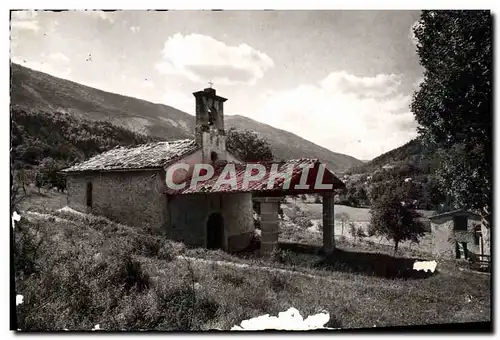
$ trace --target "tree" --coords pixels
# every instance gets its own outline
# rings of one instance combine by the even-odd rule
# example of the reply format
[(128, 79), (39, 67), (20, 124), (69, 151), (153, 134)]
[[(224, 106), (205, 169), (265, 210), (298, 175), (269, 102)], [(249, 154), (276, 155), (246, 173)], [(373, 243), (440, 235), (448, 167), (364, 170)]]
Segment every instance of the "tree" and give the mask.
[(36, 171), (35, 174), (35, 184), (38, 189), (38, 193), (41, 193), (41, 188), (42, 188), (44, 183), (42, 174), (38, 171)]
[(346, 212), (341, 212), (343, 213), (337, 213), (335, 216), (336, 219), (341, 220), (342, 226), (342, 230), (341, 234), (344, 235), (344, 224), (349, 221), (350, 217)]
[(351, 221), (349, 224), (349, 232), (353, 238), (355, 240), (357, 236), (357, 228), (355, 226), (354, 222)]
[(65, 167), (64, 163), (59, 162), (50, 157), (48, 157), (43, 159), (40, 163), (40, 171), (42, 175), (43, 182), (49, 184), (50, 187), (56, 187), (60, 191), (64, 191), (66, 187), (66, 181), (64, 176), (59, 172)]
[(371, 218), (369, 229), (369, 236), (375, 235), (382, 236), (394, 242), (394, 253), (397, 252), (399, 244), (407, 240), (417, 243), (419, 243), (419, 238), (426, 232), (423, 224), (419, 219), (421, 216), (412, 208), (412, 203), (405, 200), (401, 189), (393, 192), (383, 195), (380, 200), (376, 201), (370, 212)]
[(260, 137), (254, 132), (247, 130), (239, 131), (234, 128), (232, 128), (227, 131), (227, 146), (228, 150), (243, 161), (246, 162), (273, 161), (273, 156), (272, 149), (266, 139)]
[[(491, 94), (492, 74), (492, 17), (490, 11), (464, 11), (423, 11), (418, 24), (414, 26), (414, 34), (417, 41), (417, 51), (421, 65), (425, 68), (423, 83), (413, 97), (411, 108), (420, 126), (419, 131), (425, 144), (439, 147), (443, 156), (437, 172), (438, 179), (445, 194), (450, 198), (455, 208), (487, 209), (491, 206), (492, 182), (492, 98)], [(485, 216), (489, 223), (491, 214)]]

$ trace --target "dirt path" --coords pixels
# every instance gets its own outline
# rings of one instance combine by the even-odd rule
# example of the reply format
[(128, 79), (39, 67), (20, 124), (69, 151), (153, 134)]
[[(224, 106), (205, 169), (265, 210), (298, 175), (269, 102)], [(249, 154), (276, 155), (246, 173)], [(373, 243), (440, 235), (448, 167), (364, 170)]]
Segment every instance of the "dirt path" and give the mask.
[(315, 279), (319, 278), (332, 281), (337, 281), (328, 278), (328, 277), (309, 274), (297, 271), (265, 266), (250, 265), (248, 264), (216, 260), (210, 260), (199, 258), (193, 257), (189, 257), (180, 255), (176, 258), (186, 260), (207, 264), (213, 264), (230, 267), (244, 269), (260, 270), (264, 271), (273, 272), (277, 272), (289, 274), (302, 276)]
[(34, 212), (35, 211), (22, 211), (18, 214), (20, 214), (21, 218), (24, 217), (29, 219), (31, 215), (31, 217), (35, 217), (47, 219), (52, 218), (57, 222), (64, 222), (75, 223), (75, 222), (68, 219), (66, 219), (56, 216), (50, 214)]
[[(346, 282), (346, 278), (334, 278), (327, 276), (310, 274), (298, 271), (266, 266), (251, 265), (247, 264), (226, 261), (214, 260), (209, 260), (195, 257), (191, 257), (179, 255), (176, 259), (182, 260), (186, 260), (204, 264), (212, 264), (246, 270), (251, 270), (266, 271), (271, 273), (276, 272), (280, 273), (300, 276), (312, 279), (319, 279), (327, 282), (332, 283), (342, 284)], [(372, 282), (367, 280), (363, 284), (366, 286), (380, 287), (380, 283)], [(401, 289), (398, 287), (389, 285), (386, 289)]]

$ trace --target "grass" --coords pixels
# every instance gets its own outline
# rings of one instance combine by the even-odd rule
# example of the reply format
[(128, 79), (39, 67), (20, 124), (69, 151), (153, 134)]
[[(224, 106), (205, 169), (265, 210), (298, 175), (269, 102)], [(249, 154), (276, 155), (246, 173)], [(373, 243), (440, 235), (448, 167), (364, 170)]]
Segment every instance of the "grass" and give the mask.
[[(301, 223), (296, 222), (300, 219), (314, 220), (322, 224), (322, 205), (313, 203), (305, 203), (299, 200), (294, 202), (289, 199), (287, 203), (283, 205), (284, 214), (293, 222), (300, 226), (298, 227), (285, 221), (280, 226), (280, 241), (285, 242), (299, 243), (322, 246), (322, 227), (318, 228), (316, 232), (300, 227)], [(346, 212), (349, 216), (349, 220), (344, 222), (344, 227), (342, 227), (342, 222), (337, 216), (335, 219), (335, 233), (337, 241), (342, 243), (345, 239), (351, 244), (355, 244), (360, 247), (364, 248), (368, 247), (376, 250), (392, 248), (393, 245), (391, 241), (379, 236), (355, 238), (349, 232), (349, 223), (352, 222), (356, 229), (362, 229), (365, 235), (368, 235), (368, 227), (370, 218), (369, 209), (363, 208), (356, 208), (340, 205), (335, 205), (335, 214)], [(432, 253), (432, 240), (429, 233), (426, 233), (420, 240), (418, 244), (407, 241), (400, 243), (399, 247), (404, 252), (410, 253), (414, 256), (430, 256)], [(424, 211), (425, 215), (433, 214), (431, 211)], [(301, 215), (299, 219), (297, 215)]]
[[(66, 195), (56, 191), (45, 188), (41, 189), (40, 194), (37, 189), (33, 185), (27, 188), (27, 194), (24, 198), (19, 205), (20, 209), (27, 211), (28, 210), (42, 212), (48, 212), (56, 210), (62, 208), (67, 205), (67, 200)], [(18, 194), (23, 195), (22, 189)]]
[[(168, 330), (189, 330), (228, 329), (246, 319), (264, 314), (274, 315), (293, 306), (305, 316), (325, 310), (331, 314), (330, 327), (355, 328), (363, 327), (482, 321), (490, 321), (490, 279), (488, 275), (456, 270), (451, 264), (438, 263), (439, 272), (427, 278), (389, 278), (378, 273), (380, 269), (372, 264), (383, 259), (390, 263), (390, 250), (377, 249), (367, 244), (338, 243), (341, 252), (338, 257), (326, 258), (316, 252), (313, 245), (299, 250), (290, 244), (272, 259), (255, 258), (250, 254), (241, 256), (203, 249), (190, 249), (144, 230), (114, 223), (104, 218), (86, 215), (82, 216), (64, 212), (50, 212), (54, 217), (25, 214), (14, 230), (15, 250), (16, 293), (24, 295), (24, 301), (17, 309), (18, 328), (25, 330), (89, 330), (97, 324), (105, 330), (130, 330), (145, 329)], [(189, 260), (182, 255), (248, 265), (237, 267), (230, 264), (220, 264)]]
[[(284, 212), (288, 215), (293, 215), (293, 209), (296, 205), (301, 209), (306, 212), (309, 218), (314, 219), (322, 219), (322, 204), (318, 203), (304, 202), (299, 199), (294, 200), (289, 198), (284, 206)], [(370, 222), (370, 209), (366, 208), (358, 208), (342, 205), (335, 204), (334, 209), (334, 214), (343, 213), (348, 214), (351, 221), (362, 222)], [(417, 210), (425, 217), (431, 216), (435, 212), (426, 210)]]

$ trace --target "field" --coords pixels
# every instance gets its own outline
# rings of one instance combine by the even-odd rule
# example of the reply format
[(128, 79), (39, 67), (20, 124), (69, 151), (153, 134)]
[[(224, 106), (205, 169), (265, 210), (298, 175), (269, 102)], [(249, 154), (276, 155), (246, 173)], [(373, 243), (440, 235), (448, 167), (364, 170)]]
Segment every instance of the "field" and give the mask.
[[(295, 228), (285, 222), (282, 226), (281, 240), (294, 242), (305, 243), (319, 246), (322, 245), (322, 236), (321, 232), (322, 228), (318, 224), (322, 223), (322, 204), (314, 203), (310, 197), (305, 201), (298, 199), (287, 198), (287, 202), (282, 205), (283, 211), (286, 216), (293, 219), (298, 209), (313, 222), (315, 226), (309, 229), (299, 228)], [(359, 243), (358, 238), (354, 238), (349, 231), (349, 224), (351, 221), (356, 228), (361, 228), (367, 236), (368, 225), (370, 220), (370, 210), (366, 208), (357, 208), (341, 205), (334, 205), (335, 223), (335, 233), (337, 241), (346, 239), (353, 243)], [(431, 239), (430, 234), (427, 234), (420, 239), (419, 244), (404, 242), (399, 245), (400, 248), (407, 252), (420, 255), (430, 255), (432, 251)], [(370, 244), (385, 246), (392, 246), (392, 242), (384, 238), (373, 236), (374, 237), (365, 236), (363, 239), (363, 245)], [(435, 213), (433, 211), (419, 210), (418, 212), (424, 217), (430, 216)], [(338, 216), (339, 214), (347, 214), (347, 219), (342, 226), (342, 222)]]
[[(384, 245), (339, 241), (336, 258), (325, 258), (317, 253), (298, 252), (290, 241), (272, 260), (201, 249), (190, 249), (143, 230), (118, 224), (100, 217), (58, 210), (66, 204), (63, 196), (53, 192), (44, 192), (42, 196), (34, 194), (22, 204), (21, 220), (14, 229), (15, 245), (16, 293), (24, 295), (24, 301), (17, 309), (18, 327), (22, 330), (90, 330), (97, 324), (104, 330), (135, 330), (139, 329), (188, 330), (228, 329), (246, 319), (269, 313), (273, 315), (294, 306), (305, 316), (327, 310), (331, 318), (328, 327), (355, 328), (483, 321), (490, 321), (490, 275), (470, 272), (452, 263), (439, 263), (436, 274), (411, 277), (390, 270), (410, 265), (409, 252), (400, 258), (391, 258), (391, 248)], [(309, 248), (314, 249), (315, 241), (308, 241)]]

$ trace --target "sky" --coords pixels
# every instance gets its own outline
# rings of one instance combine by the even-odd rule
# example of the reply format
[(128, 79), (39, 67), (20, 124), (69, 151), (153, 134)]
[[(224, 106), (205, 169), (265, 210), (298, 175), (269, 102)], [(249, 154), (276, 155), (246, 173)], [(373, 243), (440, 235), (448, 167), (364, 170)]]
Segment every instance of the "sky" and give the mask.
[(412, 94), (423, 79), (423, 70), (419, 63), (411, 28), (419, 18), (420, 11), (319, 11), (119, 11), (115, 12), (87, 11), (45, 12), (21, 11), (11, 12), (11, 60), (24, 66), (107, 91), (169, 105), (194, 115), (195, 103), (192, 93), (207, 87), (210, 80), (218, 95), (228, 98), (224, 110), (226, 115), (238, 114), (293, 133), (331, 150), (367, 160), (404, 144), (417, 135), (417, 124), (409, 108)]

